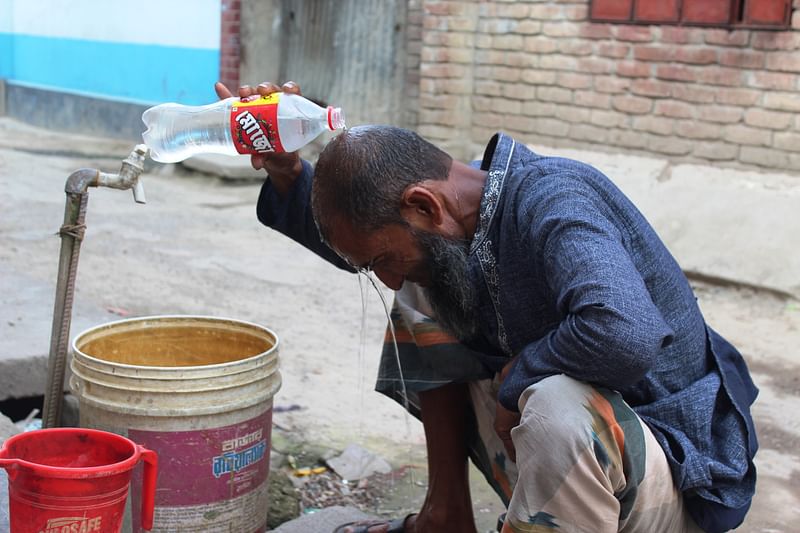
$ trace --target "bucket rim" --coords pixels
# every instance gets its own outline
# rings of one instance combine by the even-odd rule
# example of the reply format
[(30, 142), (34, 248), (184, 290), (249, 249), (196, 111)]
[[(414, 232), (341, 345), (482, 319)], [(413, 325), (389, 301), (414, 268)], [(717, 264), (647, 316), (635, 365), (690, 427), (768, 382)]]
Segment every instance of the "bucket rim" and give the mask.
[[(39, 475), (57, 478), (88, 478), (113, 476), (133, 469), (139, 461), (142, 453), (142, 447), (127, 437), (106, 431), (89, 428), (72, 427), (70, 428), (44, 428), (17, 434), (8, 438), (0, 449), (0, 459), (4, 459), (9, 462), (9, 467), (18, 466)], [(11, 444), (37, 435), (41, 436), (41, 432), (54, 433), (72, 433), (81, 432), (118, 440), (130, 446), (131, 450), (131, 456), (119, 462), (99, 466), (87, 467), (61, 467), (37, 463), (14, 457), (7, 457)]]
[[(249, 321), (209, 315), (197, 315), (167, 314), (165, 315), (151, 315), (121, 319), (94, 326), (83, 331), (75, 336), (71, 343), (73, 354), (77, 354), (86, 359), (103, 364), (112, 364), (116, 367), (132, 369), (157, 369), (163, 371), (186, 371), (196, 369), (210, 369), (239, 364), (246, 363), (269, 354), (278, 352), (280, 345), (280, 338), (272, 329)], [(250, 327), (267, 333), (276, 341), (269, 349), (252, 356), (228, 362), (203, 365), (171, 366), (143, 365), (137, 365), (115, 362), (95, 357), (85, 353), (77, 347), (77, 343), (82, 338), (100, 330), (130, 323), (159, 319), (192, 320), (204, 320), (221, 323), (227, 322)]]

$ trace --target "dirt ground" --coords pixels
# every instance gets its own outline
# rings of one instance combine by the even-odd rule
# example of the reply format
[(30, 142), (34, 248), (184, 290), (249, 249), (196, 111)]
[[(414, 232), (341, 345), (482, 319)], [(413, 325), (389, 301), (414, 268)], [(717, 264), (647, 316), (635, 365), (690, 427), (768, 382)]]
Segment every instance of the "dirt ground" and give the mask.
[[(372, 390), (386, 318), (383, 305), (375, 290), (356, 276), (338, 271), (287, 239), (260, 225), (254, 215), (259, 183), (235, 183), (175, 167), (152, 167), (144, 177), (148, 205), (135, 205), (129, 191), (91, 190), (85, 236), (78, 273), (76, 307), (90, 308), (111, 321), (126, 316), (170, 314), (201, 314), (242, 319), (268, 326), (279, 334), (283, 386), (276, 397), (275, 430), (289, 439), (339, 449), (353, 441), (389, 459), (396, 468), (407, 466), (414, 472), (389, 487), (377, 512), (394, 516), (417, 508), (425, 491), (424, 440), (421, 426), (397, 405)], [(741, 349), (761, 390), (754, 412), (761, 446), (757, 459), (760, 479), (753, 508), (741, 532), (797, 532), (800, 515), (800, 303), (769, 292), (697, 282), (695, 286), (699, 302), (711, 325)], [(0, 200), (4, 208), (0, 220), (0, 273), (10, 273), (20, 279), (19, 295), (29, 287), (55, 285), (59, 243), (54, 234), (62, 223), (65, 179), (75, 169), (85, 166), (115, 171), (131, 146), (123, 143), (61, 136), (0, 120)], [(475, 512), (480, 532), (492, 528), (502, 507), (477, 475), (472, 477)], [(0, 322), (0, 335), (18, 335), (27, 317), (5, 315)], [(38, 326), (29, 342), (47, 353), (50, 324)], [(52, 299), (33, 302), (47, 315), (52, 311)]]

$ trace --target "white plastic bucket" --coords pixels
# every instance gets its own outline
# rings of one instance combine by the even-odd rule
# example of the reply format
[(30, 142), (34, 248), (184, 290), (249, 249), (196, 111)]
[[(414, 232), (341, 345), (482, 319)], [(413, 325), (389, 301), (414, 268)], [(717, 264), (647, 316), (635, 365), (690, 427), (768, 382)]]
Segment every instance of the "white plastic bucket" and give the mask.
[[(282, 383), (278, 369), (278, 338), (270, 329), (237, 320), (198, 316), (156, 316), (117, 321), (86, 330), (73, 340), (70, 387), (79, 400), (81, 426), (119, 433), (158, 453), (159, 471), (153, 532), (181, 531), (258, 533), (266, 531), (269, 462), (271, 435), (272, 399)], [(134, 533), (142, 531), (135, 512), (130, 527)], [(139, 501), (131, 501), (133, 509), (139, 509)]]

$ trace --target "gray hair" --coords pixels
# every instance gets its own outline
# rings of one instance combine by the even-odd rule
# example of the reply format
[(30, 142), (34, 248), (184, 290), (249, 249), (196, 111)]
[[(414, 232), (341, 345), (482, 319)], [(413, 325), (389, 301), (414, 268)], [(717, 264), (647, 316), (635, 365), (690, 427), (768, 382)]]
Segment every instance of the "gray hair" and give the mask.
[(371, 231), (396, 223), (406, 225), (400, 213), (403, 193), (409, 185), (428, 180), (446, 180), (453, 162), (450, 156), (412, 131), (392, 126), (360, 126), (348, 130), (333, 139), (325, 148), (320, 155), (315, 168), (311, 199), (314, 217), (323, 239), (328, 241), (333, 221), (339, 219), (347, 221), (356, 228)]

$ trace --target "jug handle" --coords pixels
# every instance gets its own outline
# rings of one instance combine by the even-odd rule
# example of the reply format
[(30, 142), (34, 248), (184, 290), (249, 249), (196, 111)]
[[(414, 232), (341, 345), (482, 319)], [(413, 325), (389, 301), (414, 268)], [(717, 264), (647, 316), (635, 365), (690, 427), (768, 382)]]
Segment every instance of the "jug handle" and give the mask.
[(138, 446), (141, 453), (141, 457), (144, 462), (143, 483), (142, 487), (143, 491), (142, 498), (141, 521), (143, 529), (148, 531), (152, 529), (153, 525), (156, 488), (158, 456), (156, 452), (147, 449), (141, 446)]

